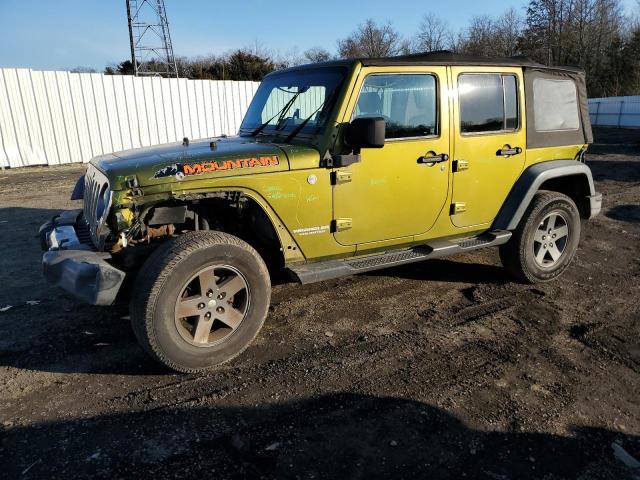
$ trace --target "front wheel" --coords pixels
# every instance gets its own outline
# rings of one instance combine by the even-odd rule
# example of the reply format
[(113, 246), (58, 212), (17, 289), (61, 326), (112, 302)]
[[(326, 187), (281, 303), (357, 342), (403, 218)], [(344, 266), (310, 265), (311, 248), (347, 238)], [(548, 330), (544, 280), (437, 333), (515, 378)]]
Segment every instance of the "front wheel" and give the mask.
[(549, 281), (559, 276), (568, 267), (576, 252), (579, 243), (581, 222), (578, 208), (570, 197), (557, 192), (541, 191), (536, 194), (509, 242), (499, 248), (501, 262), (507, 270), (518, 279), (531, 283)]
[(258, 253), (245, 242), (228, 234), (217, 232), (191, 232), (171, 240), (154, 252), (146, 261), (139, 274), (131, 302), (131, 318), (133, 329), (139, 342), (150, 355), (171, 369), (182, 372), (197, 372), (227, 361), (241, 353), (257, 335), (266, 317), (270, 301), (270, 281), (267, 268)]

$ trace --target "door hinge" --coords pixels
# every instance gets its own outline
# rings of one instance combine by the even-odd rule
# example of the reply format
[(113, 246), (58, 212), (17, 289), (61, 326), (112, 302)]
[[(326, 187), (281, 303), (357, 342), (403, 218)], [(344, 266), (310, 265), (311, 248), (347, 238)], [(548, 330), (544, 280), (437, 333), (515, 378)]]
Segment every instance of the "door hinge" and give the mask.
[(331, 173), (331, 184), (334, 185), (351, 182), (352, 180), (352, 174), (351, 172), (343, 171), (335, 171)]
[(453, 171), (456, 172), (464, 171), (469, 169), (469, 162), (464, 160), (455, 160), (453, 163)]
[(331, 228), (332, 232), (338, 232), (350, 229), (352, 228), (352, 219), (350, 218), (338, 218), (340, 219), (335, 219), (332, 221)]
[(452, 204), (451, 203), (450, 215), (453, 215), (465, 212), (466, 210), (466, 203), (462, 202), (456, 202)]

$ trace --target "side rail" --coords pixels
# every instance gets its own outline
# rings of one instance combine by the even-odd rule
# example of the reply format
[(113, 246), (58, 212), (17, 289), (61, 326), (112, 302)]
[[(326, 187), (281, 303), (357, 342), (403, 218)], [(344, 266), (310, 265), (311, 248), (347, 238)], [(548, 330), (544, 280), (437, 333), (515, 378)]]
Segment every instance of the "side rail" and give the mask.
[(595, 191), (591, 170), (586, 164), (573, 160), (553, 160), (532, 165), (523, 172), (513, 187), (495, 220), (492, 229), (515, 230), (529, 205), (536, 192), (540, 190), (551, 190), (564, 193), (571, 197), (577, 205), (583, 217), (588, 219), (593, 217), (599, 213), (601, 209), (602, 195)]

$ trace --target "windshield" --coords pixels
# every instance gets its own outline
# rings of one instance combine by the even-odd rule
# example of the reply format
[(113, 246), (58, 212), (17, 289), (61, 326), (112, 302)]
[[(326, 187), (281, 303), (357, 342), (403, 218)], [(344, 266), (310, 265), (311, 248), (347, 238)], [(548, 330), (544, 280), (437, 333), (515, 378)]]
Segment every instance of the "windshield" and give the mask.
[(339, 89), (345, 76), (346, 69), (327, 67), (273, 74), (263, 80), (254, 97), (245, 116), (240, 128), (240, 133), (246, 135), (261, 132), (269, 134), (275, 134), (279, 133), (288, 134), (301, 126), (300, 133), (315, 133), (325, 125), (337, 96), (334, 92)]

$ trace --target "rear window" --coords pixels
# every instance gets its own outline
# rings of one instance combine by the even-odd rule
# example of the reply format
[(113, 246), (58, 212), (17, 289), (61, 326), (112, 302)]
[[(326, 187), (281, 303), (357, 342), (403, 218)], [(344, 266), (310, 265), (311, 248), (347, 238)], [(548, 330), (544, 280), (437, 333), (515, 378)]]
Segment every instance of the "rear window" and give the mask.
[(519, 123), (519, 114), (517, 80), (514, 75), (491, 74), (461, 74), (458, 83), (460, 109), (461, 133), (479, 133), (509, 131), (517, 130)]
[(579, 130), (580, 126), (579, 110), (576, 85), (572, 80), (566, 79), (557, 79), (535, 78), (533, 81), (534, 127), (536, 131), (541, 132)]

